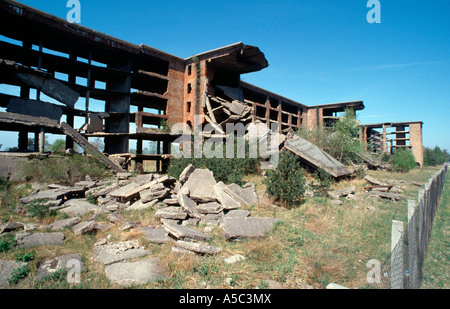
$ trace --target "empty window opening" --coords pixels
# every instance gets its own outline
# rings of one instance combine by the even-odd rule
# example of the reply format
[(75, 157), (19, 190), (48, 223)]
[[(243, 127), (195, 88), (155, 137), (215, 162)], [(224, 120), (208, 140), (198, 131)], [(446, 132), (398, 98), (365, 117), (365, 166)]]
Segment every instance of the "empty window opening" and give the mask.
[(191, 112), (191, 102), (187, 102), (186, 107), (186, 112), (189, 113)]

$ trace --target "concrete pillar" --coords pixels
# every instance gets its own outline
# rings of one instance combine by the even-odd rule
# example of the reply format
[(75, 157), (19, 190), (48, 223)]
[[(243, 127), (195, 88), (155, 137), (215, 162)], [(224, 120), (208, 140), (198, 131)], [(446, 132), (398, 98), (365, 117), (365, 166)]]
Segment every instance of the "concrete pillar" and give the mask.
[(403, 230), (404, 232), (403, 222), (392, 220), (391, 241), (391, 284), (390, 289), (403, 289), (404, 285), (403, 284), (404, 264), (403, 257)]
[(44, 153), (45, 151), (45, 130), (44, 128), (40, 128), (39, 139), (39, 153)]
[(424, 163), (423, 146), (422, 127), (423, 123), (412, 123), (414, 124), (410, 124), (410, 143), (412, 147), (412, 151), (417, 163), (421, 166), (422, 168)]
[(414, 289), (418, 289), (419, 287), (418, 258), (418, 239), (417, 230), (418, 208), (416, 202), (413, 200), (408, 200), (408, 250), (409, 276), (409, 288)]

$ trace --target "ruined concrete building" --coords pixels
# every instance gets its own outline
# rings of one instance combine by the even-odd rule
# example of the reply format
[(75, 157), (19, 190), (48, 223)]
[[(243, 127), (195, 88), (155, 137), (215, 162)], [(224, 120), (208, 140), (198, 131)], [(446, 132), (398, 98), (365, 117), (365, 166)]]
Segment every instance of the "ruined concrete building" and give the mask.
[[(338, 103), (315, 106), (308, 106), (242, 81), (240, 75), (261, 70), (268, 67), (268, 61), (258, 47), (237, 43), (183, 59), (143, 44), (137, 45), (97, 32), (14, 1), (2, 0), (0, 4), (0, 19), (2, 24), (0, 36), (0, 82), (18, 89), (17, 94), (0, 93), (0, 130), (18, 132), (18, 149), (25, 152), (28, 148), (28, 139), (33, 133), (35, 151), (43, 151), (45, 134), (66, 134), (66, 149), (73, 148), (74, 142), (89, 148), (88, 138), (104, 138), (105, 154), (118, 154), (134, 161), (153, 160), (158, 161), (158, 170), (169, 157), (171, 144), (178, 136), (170, 133), (167, 128), (176, 123), (194, 124), (194, 115), (202, 115), (203, 124), (212, 123), (217, 132), (224, 130), (226, 123), (237, 121), (252, 122), (259, 120), (268, 124), (276, 121), (284, 133), (290, 129), (310, 128), (336, 121), (338, 114), (350, 108), (355, 111), (365, 109), (362, 101)], [(395, 147), (411, 146), (418, 161), (422, 164), (421, 147), (421, 129), (414, 123), (406, 130), (407, 124), (398, 127)], [(377, 137), (380, 142), (388, 142), (385, 132), (374, 134), (376, 126), (367, 125), (362, 127), (362, 140), (366, 141)], [(157, 143), (157, 153), (153, 155), (143, 154), (143, 144), (146, 140)], [(136, 154), (130, 154), (130, 140), (136, 140)], [(81, 118), (85, 124), (80, 128), (74, 128), (76, 118)], [(380, 151), (387, 151), (393, 148), (381, 144)], [(101, 109), (93, 108), (100, 103)]]

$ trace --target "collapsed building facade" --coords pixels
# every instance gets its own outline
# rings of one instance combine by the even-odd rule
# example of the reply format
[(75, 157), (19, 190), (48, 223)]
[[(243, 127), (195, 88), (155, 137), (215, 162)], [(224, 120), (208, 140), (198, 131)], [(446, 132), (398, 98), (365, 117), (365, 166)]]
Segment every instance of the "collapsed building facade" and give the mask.
[[(338, 114), (350, 108), (356, 112), (365, 108), (362, 101), (335, 103), (316, 106), (308, 106), (243, 81), (241, 75), (262, 70), (270, 65), (258, 47), (247, 45), (241, 42), (203, 53), (184, 59), (142, 44), (136, 45), (67, 21), (14, 1), (2, 0), (0, 4), (0, 18), (2, 22), (0, 42), (0, 83), (15, 87), (17, 93), (0, 93), (0, 130), (18, 132), (18, 151), (27, 151), (29, 137), (34, 138), (34, 151), (43, 152), (45, 134), (66, 134), (66, 149), (74, 148), (74, 142), (86, 148), (94, 148), (87, 140), (101, 137), (104, 141), (104, 153), (140, 163), (146, 160), (156, 160), (158, 171), (163, 170), (170, 157), (171, 143), (180, 136), (167, 130), (172, 124), (184, 123), (192, 128), (195, 115), (201, 115), (203, 124), (211, 123), (217, 133), (224, 132), (226, 123), (239, 121), (245, 123), (260, 121), (267, 124), (277, 123), (282, 132), (287, 132), (291, 129), (311, 128), (332, 123), (338, 119)], [(411, 146), (419, 164), (423, 164), (421, 128), (411, 125), (408, 132), (402, 126), (396, 134), (406, 134), (403, 141), (397, 135), (396, 146)], [(378, 136), (374, 126), (361, 126), (361, 142), (367, 142)], [(144, 154), (143, 145), (147, 140), (156, 143), (156, 154)], [(386, 146), (386, 132), (382, 133), (379, 151), (384, 152), (395, 148)], [(136, 141), (136, 153), (130, 154), (130, 141)], [(83, 119), (84, 126), (75, 127), (76, 119)], [(116, 166), (105, 157), (104, 161), (107, 165)], [(421, 143), (408, 143), (419, 139)]]

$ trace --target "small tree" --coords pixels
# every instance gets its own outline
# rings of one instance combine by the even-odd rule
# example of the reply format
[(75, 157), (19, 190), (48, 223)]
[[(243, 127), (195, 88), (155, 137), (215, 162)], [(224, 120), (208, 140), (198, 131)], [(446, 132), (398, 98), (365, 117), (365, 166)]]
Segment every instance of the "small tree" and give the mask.
[(393, 164), (396, 171), (401, 172), (407, 172), (415, 168), (416, 166), (416, 161), (414, 156), (410, 150), (400, 148), (402, 149), (396, 149), (396, 150), (393, 157)]
[(267, 171), (267, 177), (265, 181), (267, 188), (266, 190), (269, 195), (291, 207), (301, 202), (305, 192), (305, 173), (301, 165), (296, 156), (284, 149), (280, 154), (280, 159), (276, 169)]

